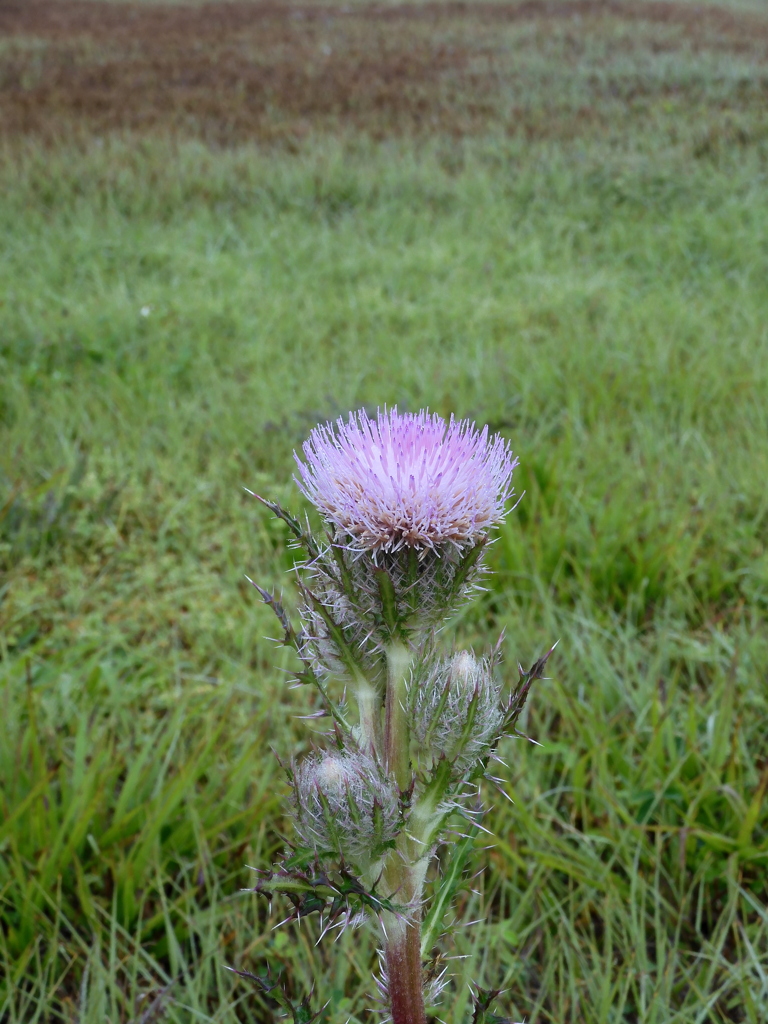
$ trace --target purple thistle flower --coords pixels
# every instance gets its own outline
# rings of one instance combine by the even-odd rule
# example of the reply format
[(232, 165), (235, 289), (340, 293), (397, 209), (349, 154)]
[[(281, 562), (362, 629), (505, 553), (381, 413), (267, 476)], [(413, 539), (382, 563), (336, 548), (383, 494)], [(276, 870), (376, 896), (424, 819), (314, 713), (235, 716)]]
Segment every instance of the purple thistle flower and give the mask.
[(306, 464), (295, 455), (301, 478), (297, 483), (304, 494), (357, 550), (396, 551), (404, 547), (426, 550), (450, 543), (460, 549), (473, 544), (505, 516), (505, 503), (512, 493), (511, 475), (518, 462), (500, 436), (489, 437), (487, 426), (480, 431), (468, 420), (446, 422), (441, 416), (424, 411), (414, 414), (399, 414), (396, 409), (379, 411), (374, 421), (363, 410), (314, 429), (303, 446)]

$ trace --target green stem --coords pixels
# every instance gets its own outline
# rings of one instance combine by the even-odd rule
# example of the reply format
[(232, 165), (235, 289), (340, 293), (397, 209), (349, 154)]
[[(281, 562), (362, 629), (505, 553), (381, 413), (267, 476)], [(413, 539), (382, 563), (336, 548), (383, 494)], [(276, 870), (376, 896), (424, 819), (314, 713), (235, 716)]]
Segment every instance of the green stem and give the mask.
[[(400, 903), (410, 906), (410, 914), (407, 920), (386, 914), (386, 956), (388, 989), (393, 1024), (426, 1024), (421, 955), (421, 898), (425, 862), (410, 863), (410, 840), (403, 834), (397, 850), (392, 852), (384, 871), (384, 885)], [(410, 756), (410, 728), (407, 712), (407, 687), (412, 661), (411, 653), (406, 644), (395, 642), (387, 648), (387, 674), (385, 728), (385, 764), (403, 794), (410, 791), (412, 783)]]
[(383, 742), (381, 712), (381, 698), (380, 691), (363, 677), (358, 677), (356, 694), (359, 713), (359, 741), (362, 748), (380, 759), (383, 752)]
[(411, 667), (411, 654), (407, 646), (401, 643), (392, 643), (387, 649), (387, 675), (385, 741), (385, 764), (388, 771), (393, 775), (401, 792), (406, 792), (411, 786), (411, 772), (409, 751), (410, 743), (410, 734), (408, 718), (406, 710), (407, 690), (407, 682)]

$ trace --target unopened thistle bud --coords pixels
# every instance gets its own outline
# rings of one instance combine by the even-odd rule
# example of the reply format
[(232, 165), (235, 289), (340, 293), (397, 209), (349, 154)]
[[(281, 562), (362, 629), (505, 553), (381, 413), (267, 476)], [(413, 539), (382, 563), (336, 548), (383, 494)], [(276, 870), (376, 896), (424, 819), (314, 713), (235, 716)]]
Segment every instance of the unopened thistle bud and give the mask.
[(351, 861), (369, 861), (379, 859), (391, 845), (397, 832), (400, 818), (398, 799), (394, 789), (373, 759), (363, 754), (357, 753), (327, 753), (306, 758), (294, 771), (295, 827), (301, 840), (318, 853), (335, 853)]
[(485, 755), (496, 738), (505, 715), (500, 700), (500, 687), (494, 678), (491, 666), (487, 660), (478, 661), (470, 652), (460, 652), (449, 659), (440, 661), (425, 678), (413, 684), (411, 698), (414, 732), (424, 752), (435, 762), (443, 757), (455, 764), (455, 774), (462, 774)]

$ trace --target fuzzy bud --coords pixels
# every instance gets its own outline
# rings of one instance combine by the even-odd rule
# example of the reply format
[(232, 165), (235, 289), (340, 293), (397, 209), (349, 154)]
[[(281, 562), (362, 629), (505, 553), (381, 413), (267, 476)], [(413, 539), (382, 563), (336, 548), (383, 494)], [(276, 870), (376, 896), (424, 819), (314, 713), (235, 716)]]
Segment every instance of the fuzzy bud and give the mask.
[(413, 730), (423, 749), (435, 762), (444, 757), (454, 763), (456, 775), (463, 774), (488, 752), (504, 719), (504, 712), (500, 700), (500, 687), (494, 678), (491, 666), (487, 660), (478, 661), (470, 652), (460, 652), (449, 659), (438, 662), (423, 680), (416, 681), (412, 687)]
[(302, 841), (320, 853), (331, 851), (351, 861), (370, 861), (380, 858), (395, 838), (400, 818), (398, 799), (395, 791), (374, 760), (366, 755), (356, 753), (325, 753), (307, 758), (294, 770), (295, 828)]

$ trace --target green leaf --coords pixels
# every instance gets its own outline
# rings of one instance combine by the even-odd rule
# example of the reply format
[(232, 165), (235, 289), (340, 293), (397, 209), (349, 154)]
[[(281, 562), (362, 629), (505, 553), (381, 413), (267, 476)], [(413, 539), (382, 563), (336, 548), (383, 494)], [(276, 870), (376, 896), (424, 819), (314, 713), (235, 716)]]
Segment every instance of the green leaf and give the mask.
[(460, 559), (458, 568), (453, 577), (449, 594), (448, 604), (459, 595), (470, 574), (479, 561), (487, 544), (487, 539), (484, 538), (475, 545), (464, 553)]
[(759, 820), (765, 794), (768, 787), (768, 765), (766, 765), (760, 781), (742, 822), (737, 839), (738, 847), (746, 847), (750, 845), (753, 833)]
[(378, 586), (383, 618), (392, 637), (400, 631), (402, 624), (402, 620), (398, 612), (396, 593), (390, 576), (386, 569), (378, 567), (373, 570)]
[(307, 851), (302, 851), (287, 860), (275, 870), (262, 873), (252, 891), (269, 899), (276, 893), (286, 896), (295, 907), (288, 920), (296, 920), (316, 912), (324, 915), (325, 919), (330, 922), (343, 915), (367, 909), (377, 914), (385, 911), (401, 917), (407, 909), (377, 894), (374, 887), (367, 889), (347, 868), (324, 869), (317, 860), (312, 864), (308, 863)]
[(354, 647), (347, 642), (342, 627), (335, 621), (326, 607), (318, 597), (303, 584), (298, 584), (301, 591), (322, 618), (338, 651), (340, 657), (350, 675), (354, 679), (364, 675), (363, 669)]
[(435, 943), (442, 927), (442, 922), (455, 896), (468, 861), (474, 849), (474, 843), (480, 829), (473, 825), (465, 837), (457, 844), (449, 846), (450, 856), (440, 885), (431, 902), (430, 907), (422, 923), (421, 953), (423, 958), (428, 955)]
[(273, 977), (269, 969), (263, 974), (255, 974), (251, 972), (228, 967), (227, 970), (241, 978), (252, 981), (266, 997), (270, 1001), (291, 1014), (294, 1024), (311, 1024), (324, 1018), (328, 1004), (313, 1012), (310, 1005), (309, 997), (305, 997), (298, 1003), (294, 1003), (283, 989), (280, 983), (282, 971)]
[(491, 1012), (489, 1008), (492, 1002), (501, 994), (501, 990), (485, 990), (479, 989), (476, 993), (474, 999), (474, 1010), (472, 1020), (472, 1024), (513, 1024), (511, 1018), (507, 1017), (503, 1017)]
[(320, 550), (309, 529), (305, 529), (298, 520), (278, 503), (266, 499), (247, 488), (244, 488), (247, 493), (254, 497), (264, 505), (286, 524), (300, 546), (304, 547), (310, 559), (314, 559), (319, 556)]
[[(302, 655), (300, 639), (288, 617), (281, 603), (273, 595), (246, 576), (248, 580), (259, 593), (266, 605), (272, 609), (284, 630), (283, 645), (293, 647), (303, 664), (303, 672), (297, 674), (297, 678), (302, 682), (310, 683), (316, 687), (322, 696), (326, 709), (339, 727), (348, 737), (352, 732), (352, 727), (339, 707), (329, 696), (325, 687), (307, 659)], [(306, 589), (302, 588), (308, 596), (312, 597)]]

